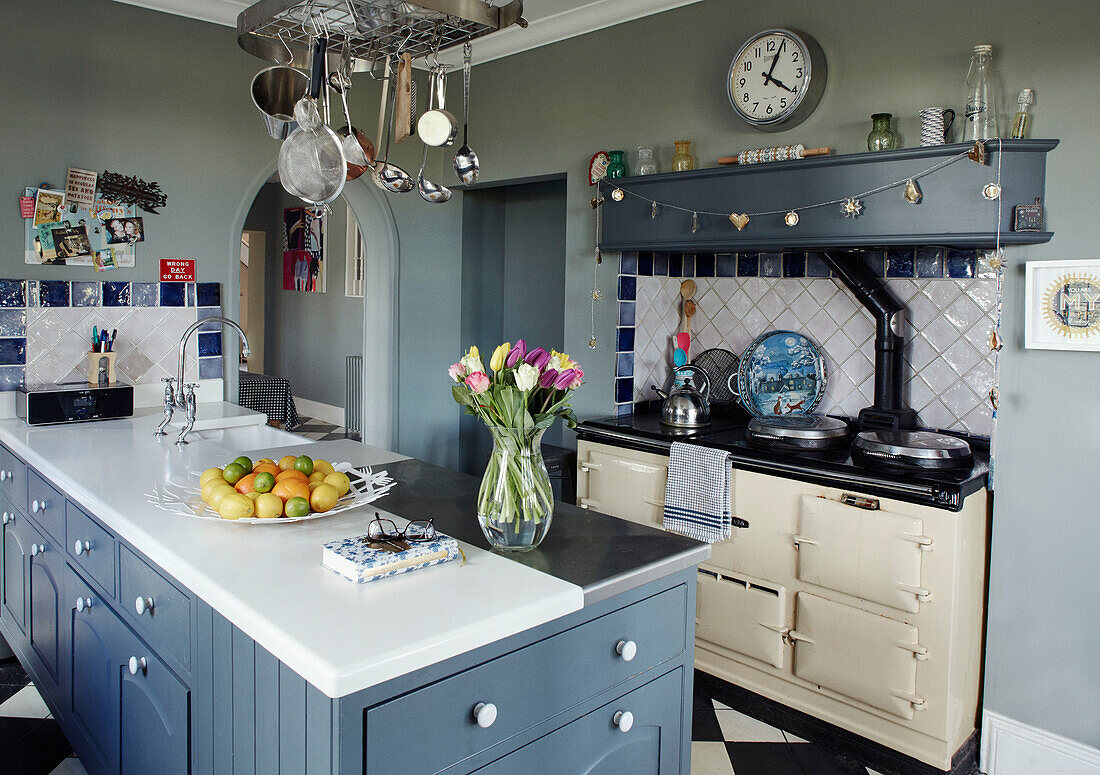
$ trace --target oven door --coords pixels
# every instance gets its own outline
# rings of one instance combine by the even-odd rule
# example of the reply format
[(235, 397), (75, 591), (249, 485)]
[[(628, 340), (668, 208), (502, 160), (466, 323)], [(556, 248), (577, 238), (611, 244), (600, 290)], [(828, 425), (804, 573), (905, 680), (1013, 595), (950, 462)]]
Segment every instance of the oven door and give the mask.
[(787, 590), (782, 587), (764, 586), (700, 567), (698, 574), (696, 636), (698, 640), (724, 648), (782, 669), (786, 666), (788, 649), (786, 638), (789, 628), (784, 626), (783, 617), (787, 607)]

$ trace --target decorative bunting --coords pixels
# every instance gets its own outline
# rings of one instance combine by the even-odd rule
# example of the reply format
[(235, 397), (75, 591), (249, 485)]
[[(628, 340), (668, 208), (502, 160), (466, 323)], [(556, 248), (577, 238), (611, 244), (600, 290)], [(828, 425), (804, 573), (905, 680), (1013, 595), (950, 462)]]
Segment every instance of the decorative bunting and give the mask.
[(794, 227), (798, 225), (800, 218), (797, 212), (791, 209), (786, 215), (784, 219), (786, 226), (790, 227)]
[(729, 219), (737, 229), (738, 231), (742, 231), (748, 223), (750, 219), (748, 215), (744, 214), (733, 213), (729, 215)]
[(1001, 194), (1001, 187), (995, 183), (988, 183), (982, 190), (983, 197), (990, 201), (997, 200)]
[(858, 198), (853, 197), (845, 200), (841, 206), (842, 212), (846, 218), (857, 218), (862, 214), (863, 206)]
[(986, 164), (986, 155), (984, 143), (982, 141), (978, 140), (968, 152), (967, 155), (969, 159), (977, 163), (984, 165)]
[(694, 212), (693, 211), (691, 225), (691, 229), (692, 233), (696, 233), (699, 230), (698, 213)]
[(623, 200), (625, 195), (622, 189), (617, 188), (612, 191), (611, 197), (614, 201), (619, 202)]
[(655, 219), (659, 212), (659, 206), (657, 202), (653, 200), (651, 210), (651, 219)]
[(905, 188), (904, 197), (907, 202), (911, 204), (919, 204), (923, 198), (923, 194), (919, 186), (915, 180), (909, 179), (906, 184)]

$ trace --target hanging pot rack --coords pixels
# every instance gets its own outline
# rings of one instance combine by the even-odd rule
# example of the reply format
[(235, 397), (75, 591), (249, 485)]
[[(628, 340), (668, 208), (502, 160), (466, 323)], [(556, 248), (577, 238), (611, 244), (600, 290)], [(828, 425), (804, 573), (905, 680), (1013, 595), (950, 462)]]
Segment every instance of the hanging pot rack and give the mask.
[(338, 51), (347, 46), (357, 71), (373, 70), (375, 63), (393, 55), (408, 53), (417, 58), (465, 43), (515, 24), (525, 28), (528, 23), (522, 18), (523, 0), (512, 0), (499, 7), (482, 0), (419, 0), (415, 3), (398, 0), (260, 0), (241, 12), (237, 20), (238, 42), (242, 49), (266, 61), (303, 68), (308, 67), (309, 41), (324, 29), (329, 40), (329, 51)]

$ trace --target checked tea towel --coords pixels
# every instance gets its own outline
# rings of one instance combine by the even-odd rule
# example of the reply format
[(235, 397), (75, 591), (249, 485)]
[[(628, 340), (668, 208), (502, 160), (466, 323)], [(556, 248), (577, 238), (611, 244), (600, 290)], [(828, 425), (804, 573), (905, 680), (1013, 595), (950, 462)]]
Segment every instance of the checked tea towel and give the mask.
[(731, 459), (729, 453), (722, 450), (674, 441), (671, 446), (665, 500), (663, 523), (665, 529), (683, 534), (701, 541), (712, 543), (732, 537), (733, 519), (731, 513)]

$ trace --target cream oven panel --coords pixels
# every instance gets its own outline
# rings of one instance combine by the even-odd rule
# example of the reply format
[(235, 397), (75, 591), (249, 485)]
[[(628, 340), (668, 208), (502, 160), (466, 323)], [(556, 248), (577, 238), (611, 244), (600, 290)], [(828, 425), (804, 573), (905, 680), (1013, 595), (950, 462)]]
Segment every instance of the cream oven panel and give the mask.
[(785, 667), (787, 647), (785, 637), (788, 630), (783, 623), (783, 614), (786, 609), (787, 591), (781, 587), (772, 589), (700, 568), (698, 574), (696, 633), (697, 639), (731, 650), (781, 669)]
[(668, 467), (668, 456), (603, 445), (597, 445), (581, 441), (578, 445), (578, 506), (657, 528), (663, 528), (664, 498)]

